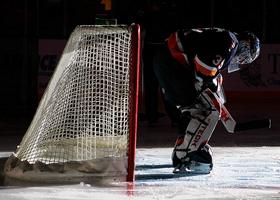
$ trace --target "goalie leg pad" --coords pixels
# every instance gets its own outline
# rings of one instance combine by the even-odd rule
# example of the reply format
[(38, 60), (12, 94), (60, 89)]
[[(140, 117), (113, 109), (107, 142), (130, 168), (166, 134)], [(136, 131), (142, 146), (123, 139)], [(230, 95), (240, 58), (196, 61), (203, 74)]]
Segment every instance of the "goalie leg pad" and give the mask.
[(189, 123), (185, 132), (185, 136), (181, 136), (177, 139), (172, 155), (172, 161), (174, 168), (180, 170), (184, 168), (188, 168), (190, 170), (194, 170), (196, 169), (200, 171), (198, 167), (204, 165), (206, 162), (206, 167), (210, 173), (213, 165), (212, 162), (212, 155), (210, 152), (210, 146), (207, 144), (219, 120), (219, 114), (217, 111), (213, 111), (203, 120), (196, 118), (192, 118)]

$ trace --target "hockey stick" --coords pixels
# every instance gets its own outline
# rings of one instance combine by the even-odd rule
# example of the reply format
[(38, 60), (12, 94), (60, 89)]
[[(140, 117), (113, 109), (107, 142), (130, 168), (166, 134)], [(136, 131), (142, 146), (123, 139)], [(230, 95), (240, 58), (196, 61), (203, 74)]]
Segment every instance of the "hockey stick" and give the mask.
[(208, 95), (212, 102), (214, 107), (218, 110), (220, 111), (220, 119), (226, 129), (229, 133), (233, 133), (241, 131), (249, 130), (254, 129), (267, 128), (271, 128), (271, 119), (269, 118), (261, 119), (257, 120), (253, 120), (245, 122), (236, 122), (227, 109), (220, 100), (219, 96), (215, 93), (214, 93), (210, 90), (205, 90), (206, 94)]

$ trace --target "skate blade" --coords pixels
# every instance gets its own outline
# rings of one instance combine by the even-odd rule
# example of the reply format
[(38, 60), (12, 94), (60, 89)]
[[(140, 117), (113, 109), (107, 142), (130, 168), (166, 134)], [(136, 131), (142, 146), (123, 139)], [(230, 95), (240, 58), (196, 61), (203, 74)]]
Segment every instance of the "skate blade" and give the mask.
[(213, 167), (213, 164), (208, 163), (204, 163), (193, 161), (191, 161), (188, 166), (188, 168), (190, 171), (202, 174), (208, 174), (212, 171)]
[(175, 167), (173, 171), (174, 174), (209, 174), (212, 170), (213, 166), (212, 164), (204, 163), (197, 162), (191, 161), (187, 166)]
[(185, 174), (190, 172), (191, 171), (184, 167), (180, 167), (182, 168), (174, 168), (173, 173), (176, 174)]

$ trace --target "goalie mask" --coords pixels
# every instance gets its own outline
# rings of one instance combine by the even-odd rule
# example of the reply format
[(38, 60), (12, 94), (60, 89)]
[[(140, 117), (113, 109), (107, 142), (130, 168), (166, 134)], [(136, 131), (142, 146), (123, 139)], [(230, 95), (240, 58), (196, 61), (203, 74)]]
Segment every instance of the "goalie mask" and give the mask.
[(260, 42), (259, 40), (253, 33), (249, 32), (244, 32), (237, 35), (239, 41), (238, 46), (238, 48), (236, 54), (233, 58), (228, 69), (229, 72), (231, 72), (239, 70), (239, 64), (249, 64), (253, 62), (259, 55), (260, 51)]

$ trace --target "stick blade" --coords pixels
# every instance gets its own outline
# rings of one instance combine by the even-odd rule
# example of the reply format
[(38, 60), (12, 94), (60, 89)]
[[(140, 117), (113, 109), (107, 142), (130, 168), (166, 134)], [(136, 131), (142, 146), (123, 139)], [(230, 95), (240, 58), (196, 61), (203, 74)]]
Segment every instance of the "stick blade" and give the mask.
[(266, 118), (266, 119), (253, 120), (251, 121), (238, 123), (236, 124), (234, 132), (244, 131), (247, 130), (258, 129), (267, 128), (271, 128), (271, 120), (270, 118)]

